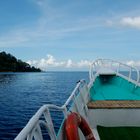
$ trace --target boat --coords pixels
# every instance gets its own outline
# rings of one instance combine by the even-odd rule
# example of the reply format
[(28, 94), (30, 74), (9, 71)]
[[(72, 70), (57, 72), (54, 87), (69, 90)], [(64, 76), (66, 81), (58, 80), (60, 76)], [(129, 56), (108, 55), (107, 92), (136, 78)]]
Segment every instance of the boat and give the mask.
[[(88, 83), (83, 79), (77, 82), (77, 84), (70, 96), (62, 106), (58, 106), (51, 104), (43, 105), (29, 121), (27, 124), (17, 136), (14, 140), (43, 140), (43, 133), (47, 131), (48, 135), (49, 135), (51, 140), (114, 140), (140, 140), (140, 93), (139, 72), (137, 68), (124, 64), (124, 63), (109, 59), (98, 59), (91, 63), (89, 74), (89, 81)], [(64, 118), (57, 134), (55, 131), (52, 117), (50, 112), (54, 109), (57, 111), (62, 112), (64, 116)], [(41, 130), (45, 128), (47, 130)]]

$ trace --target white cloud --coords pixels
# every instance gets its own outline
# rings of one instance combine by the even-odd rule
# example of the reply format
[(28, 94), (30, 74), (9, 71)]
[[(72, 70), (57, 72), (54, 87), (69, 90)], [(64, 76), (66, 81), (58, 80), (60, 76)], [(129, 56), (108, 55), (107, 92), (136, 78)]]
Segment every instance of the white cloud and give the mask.
[(129, 17), (122, 17), (118, 19), (119, 18), (111, 20), (106, 20), (106, 25), (111, 26), (118, 26), (129, 27), (133, 28), (131, 27), (136, 28), (140, 28), (140, 16), (135, 17), (131, 17), (127, 16)]
[(130, 66), (134, 66), (135, 63), (132, 59), (131, 61), (127, 61), (126, 64)]
[(30, 64), (30, 65), (38, 67), (44, 70), (45, 70), (49, 67), (59, 67), (64, 65), (66, 63), (64, 62), (60, 61), (62, 62), (57, 62), (56, 60), (52, 55), (48, 54), (47, 57), (48, 58), (43, 58), (39, 60), (30, 60), (26, 62)]
[(131, 61), (127, 61), (126, 64), (130, 66), (134, 66), (140, 68), (140, 61), (139, 60), (135, 61), (133, 60), (129, 60)]
[[(91, 63), (92, 62), (94, 61), (84, 60), (76, 61), (72, 61), (72, 59), (70, 59), (63, 61), (59, 61), (53, 56), (49, 54), (48, 53), (47, 58), (43, 58), (39, 60), (30, 60), (26, 62), (33, 66), (41, 68), (41, 69), (46, 71), (46, 70), (50, 69), (48, 70), (61, 70), (59, 69), (64, 70), (89, 70), (89, 67)], [(123, 61), (121, 62), (130, 66), (134, 66), (138, 68), (140, 68), (140, 60), (136, 61), (132, 60), (128, 61)]]
[(51, 69), (52, 67), (52, 69), (56, 68), (69, 69), (74, 69), (81, 68), (88, 69), (91, 62), (87, 60), (82, 60), (78, 62), (74, 62), (70, 59), (63, 61), (57, 61), (52, 55), (48, 54), (47, 57), (48, 58), (43, 58), (39, 60), (30, 60), (26, 62), (33, 66), (41, 68), (43, 70)]
[(78, 64), (78, 67), (89, 67), (91, 63), (90, 61), (86, 60), (82, 60), (76, 64)]
[(32, 0), (33, 4), (37, 6), (38, 10), (40, 10), (40, 15), (39, 17), (35, 19), (35, 21), (28, 24), (28, 20), (25, 27), (25, 25), (21, 23), (14, 26), (7, 31), (3, 33), (1, 33), (0, 38), (0, 48), (3, 47), (7, 47), (30, 46), (34, 46), (38, 45), (38, 47), (41, 43), (46, 45), (47, 44), (53, 40), (57, 40), (62, 39), (77, 33), (92, 30), (97, 27), (102, 26), (102, 21), (101, 21), (97, 19), (93, 17), (95, 16), (88, 16), (76, 18), (69, 18), (69, 13), (64, 11), (66, 10), (67, 11), (69, 7), (71, 9), (75, 4), (71, 6), (67, 5), (60, 7), (55, 7), (52, 3), (47, 1), (48, 0)]
[(140, 17), (125, 17), (121, 19), (120, 22), (121, 25), (126, 26), (138, 28), (140, 28)]
[(66, 64), (67, 69), (68, 68), (72, 67), (73, 63), (71, 59), (69, 59)]
[(48, 65), (51, 65), (55, 63), (55, 59), (52, 55), (49, 54), (47, 55), (48, 59), (46, 61)]

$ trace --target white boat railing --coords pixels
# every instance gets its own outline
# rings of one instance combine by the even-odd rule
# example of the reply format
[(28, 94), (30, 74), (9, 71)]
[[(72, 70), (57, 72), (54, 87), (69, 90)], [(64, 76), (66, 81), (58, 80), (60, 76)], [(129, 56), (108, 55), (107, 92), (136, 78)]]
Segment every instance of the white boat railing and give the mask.
[[(94, 80), (98, 74), (98, 70), (101, 68), (107, 68), (111, 70), (117, 74), (118, 75), (138, 85), (139, 83), (139, 77), (140, 79), (139, 70), (135, 67), (124, 64), (120, 62), (109, 59), (98, 59), (92, 63), (90, 67), (89, 76), (89, 78), (91, 82), (94, 81)], [(133, 71), (136, 72), (136, 79), (133, 79), (132, 77), (132, 73)], [(127, 76), (121, 72), (125, 70), (124, 69), (129, 72)]]
[[(50, 135), (51, 140), (57, 140), (57, 138), (54, 127), (52, 120), (51, 113), (50, 114), (51, 109), (56, 109), (54, 110), (62, 111), (64, 116), (64, 118), (66, 118), (69, 112), (68, 105), (71, 103), (69, 102), (74, 102), (76, 98), (80, 93), (80, 88), (84, 86), (84, 85), (87, 86), (85, 80), (80, 80), (77, 84), (75, 88), (68, 99), (67, 100), (64, 105), (60, 106), (57, 106), (52, 104), (48, 104), (41, 107), (36, 113), (29, 121), (27, 124), (18, 135), (15, 139), (16, 140), (43, 140), (43, 135), (41, 129), (42, 126), (46, 128), (48, 132), (49, 137)], [(75, 108), (79, 108), (76, 103), (74, 103), (75, 107)], [(82, 98), (82, 95), (81, 96)]]

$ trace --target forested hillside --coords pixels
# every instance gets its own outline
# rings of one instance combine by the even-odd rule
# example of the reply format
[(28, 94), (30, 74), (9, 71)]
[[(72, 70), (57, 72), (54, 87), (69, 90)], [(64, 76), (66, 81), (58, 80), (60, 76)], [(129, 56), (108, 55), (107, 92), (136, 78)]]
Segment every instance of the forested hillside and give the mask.
[(0, 52), (0, 72), (41, 72), (41, 69), (33, 67), (34, 66), (30, 66), (28, 63), (21, 61), (23, 60), (18, 59), (12, 55), (5, 52)]

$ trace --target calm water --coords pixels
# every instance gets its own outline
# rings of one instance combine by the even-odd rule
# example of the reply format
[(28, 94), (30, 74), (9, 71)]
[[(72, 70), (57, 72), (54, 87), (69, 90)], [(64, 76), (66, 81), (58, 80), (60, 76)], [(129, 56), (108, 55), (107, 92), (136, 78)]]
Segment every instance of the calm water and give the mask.
[[(26, 124), (28, 121), (37, 110), (44, 104), (50, 103), (58, 105), (62, 105), (66, 100), (69, 96), (75, 86), (77, 81), (81, 79), (86, 79), (87, 82), (88, 78), (88, 72), (49, 72), (45, 73), (6, 73), (0, 74), (0, 140), (13, 140), (16, 136)], [(56, 122), (55, 124), (56, 130), (60, 124)], [(53, 117), (59, 118), (58, 117), (54, 115)]]

